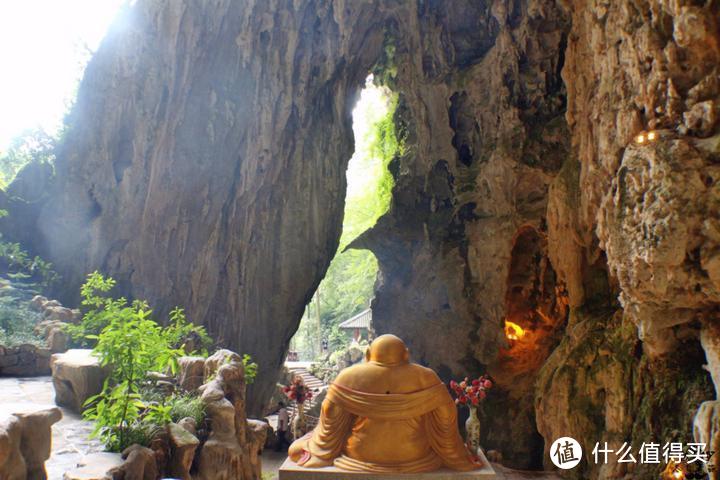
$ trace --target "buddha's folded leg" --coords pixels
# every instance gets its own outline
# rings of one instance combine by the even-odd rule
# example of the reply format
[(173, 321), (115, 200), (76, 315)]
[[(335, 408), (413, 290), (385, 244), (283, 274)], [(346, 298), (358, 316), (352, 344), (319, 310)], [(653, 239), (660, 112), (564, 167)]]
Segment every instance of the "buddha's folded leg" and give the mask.
[(291, 445), (289, 452), (291, 460), (310, 468), (331, 465), (336, 457), (341, 455), (347, 438), (351, 431), (354, 422), (355, 416), (346, 411), (341, 407), (325, 398), (323, 403), (319, 422), (312, 433), (298, 440)]
[(451, 399), (447, 403), (437, 408), (431, 412), (425, 415), (428, 438), (431, 447), (442, 459), (445, 465), (452, 469), (460, 471), (469, 471), (480, 467), (481, 465), (472, 458), (457, 430), (457, 413), (456, 408)]

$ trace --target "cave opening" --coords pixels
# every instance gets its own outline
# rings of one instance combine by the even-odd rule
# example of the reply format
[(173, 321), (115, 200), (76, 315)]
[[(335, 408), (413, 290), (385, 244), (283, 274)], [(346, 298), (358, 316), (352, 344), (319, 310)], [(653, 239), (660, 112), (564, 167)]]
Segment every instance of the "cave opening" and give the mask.
[(507, 340), (507, 346), (500, 349), (497, 360), (490, 370), (497, 383), (498, 389), (488, 405), (490, 424), (495, 424), (487, 431), (504, 432), (487, 438), (488, 448), (494, 448), (502, 452), (505, 461), (514, 467), (541, 470), (543, 466), (544, 441), (537, 428), (534, 407), (534, 385), (538, 372), (559, 342), (568, 314), (568, 305), (564, 285), (558, 279), (547, 256), (547, 238), (544, 231), (525, 224), (515, 233), (506, 283), (504, 332)]
[[(355, 148), (346, 171), (346, 191), (342, 232), (336, 253), (324, 277), (306, 307), (298, 329), (290, 343), (288, 360), (311, 362), (328, 359), (332, 355), (347, 354), (352, 347), (360, 347), (374, 336), (370, 303), (374, 295), (374, 288), (379, 269), (377, 258), (370, 250), (353, 247), (352, 242), (373, 226), (388, 211), (394, 180), (387, 166), (400, 148), (393, 119), (399, 97), (389, 87), (379, 84), (372, 73), (367, 76), (352, 113), (354, 142)], [(359, 349), (355, 348), (355, 358)]]

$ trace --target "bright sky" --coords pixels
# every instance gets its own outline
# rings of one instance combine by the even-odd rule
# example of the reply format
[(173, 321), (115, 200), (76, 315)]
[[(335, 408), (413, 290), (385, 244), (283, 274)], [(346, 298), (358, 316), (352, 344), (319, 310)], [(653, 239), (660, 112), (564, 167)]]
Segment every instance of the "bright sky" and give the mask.
[(119, 8), (127, 0), (0, 0), (0, 91), (0, 151), (6, 149), (11, 139), (25, 130), (40, 126), (52, 134), (57, 130), (73, 98), (84, 67), (89, 58), (88, 48), (95, 51)]
[(355, 150), (352, 158), (350, 159), (346, 175), (348, 183), (347, 188), (346, 200), (351, 201), (377, 182), (377, 178), (372, 175), (368, 175), (368, 170), (381, 164), (381, 160), (373, 157), (369, 154), (370, 147), (367, 138), (375, 123), (387, 115), (390, 105), (389, 101), (390, 91), (385, 87), (378, 87), (373, 84), (373, 74), (367, 77), (365, 87), (362, 91), (359, 99), (352, 113), (353, 119), (353, 129), (355, 141)]

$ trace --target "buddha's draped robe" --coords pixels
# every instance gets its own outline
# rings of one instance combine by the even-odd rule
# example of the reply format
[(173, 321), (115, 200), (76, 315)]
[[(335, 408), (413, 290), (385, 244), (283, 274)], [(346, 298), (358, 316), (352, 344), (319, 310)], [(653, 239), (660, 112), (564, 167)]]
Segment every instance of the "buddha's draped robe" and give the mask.
[(391, 472), (415, 473), (435, 470), (444, 466), (462, 471), (478, 468), (478, 464), (473, 462), (458, 432), (456, 406), (442, 383), (411, 393), (387, 394), (367, 393), (354, 390), (335, 383), (330, 386), (322, 407), (320, 421), (314, 431), (291, 448), (290, 457), (297, 463), (305, 452), (339, 468), (352, 471)]

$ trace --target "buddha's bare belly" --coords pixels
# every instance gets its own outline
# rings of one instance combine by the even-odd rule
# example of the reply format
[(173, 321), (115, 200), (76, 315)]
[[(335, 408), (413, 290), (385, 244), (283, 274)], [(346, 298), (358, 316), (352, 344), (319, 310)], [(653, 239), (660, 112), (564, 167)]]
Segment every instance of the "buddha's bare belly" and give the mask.
[(349, 457), (360, 461), (381, 464), (397, 464), (414, 462), (426, 458), (430, 455), (434, 455), (427, 439), (421, 418), (393, 421), (381, 421), (365, 418), (361, 418), (356, 421), (346, 445), (344, 453)]

